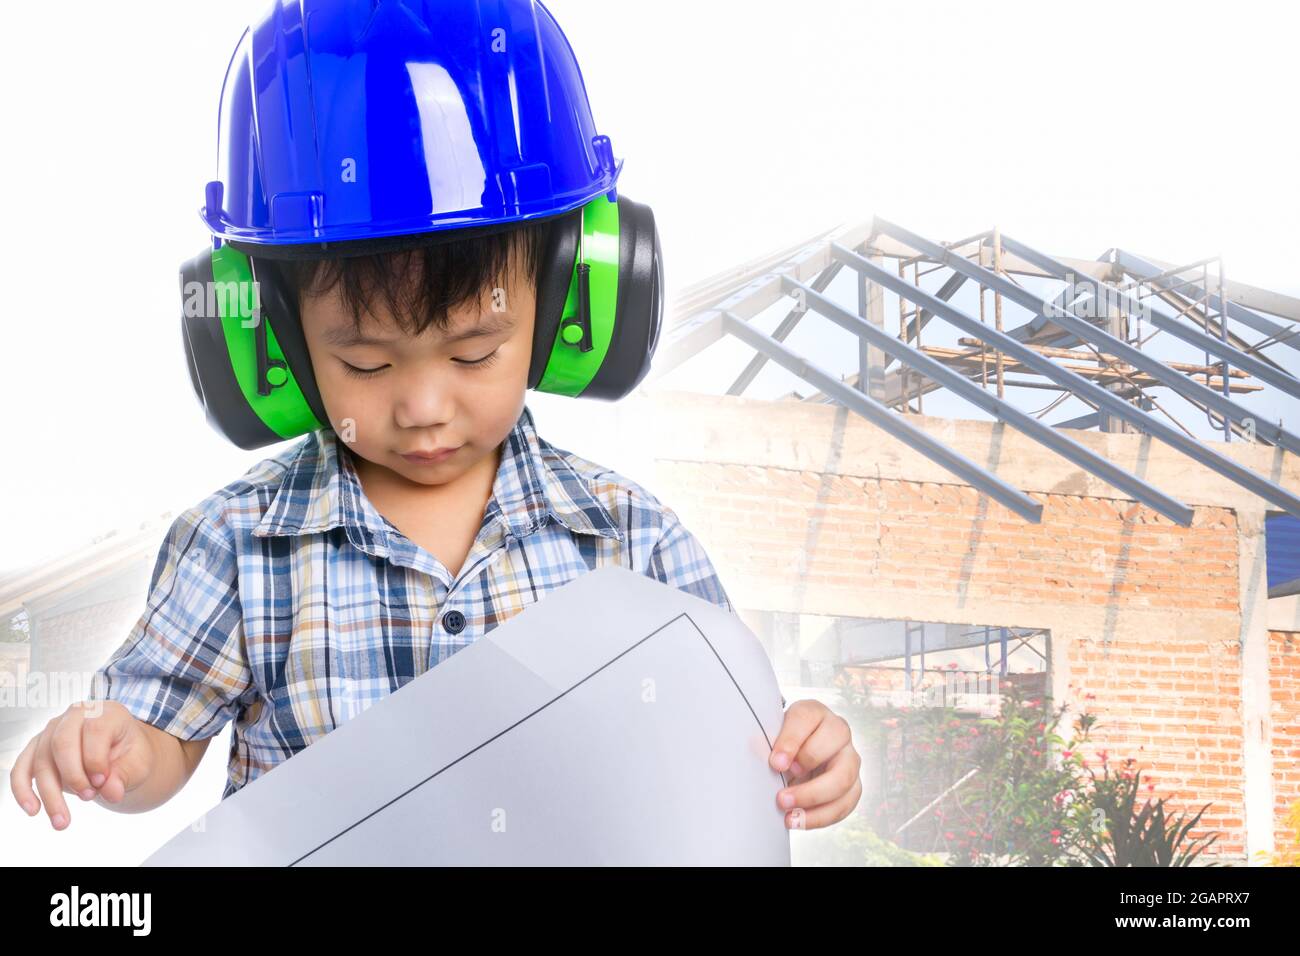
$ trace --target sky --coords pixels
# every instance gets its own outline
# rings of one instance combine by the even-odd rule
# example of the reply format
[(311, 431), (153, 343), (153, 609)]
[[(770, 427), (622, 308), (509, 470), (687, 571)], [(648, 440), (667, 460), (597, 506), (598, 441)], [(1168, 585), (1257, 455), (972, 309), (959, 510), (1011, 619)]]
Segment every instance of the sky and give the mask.
[[(619, 191), (653, 207), (664, 247), (667, 292), (829, 227), (881, 215), (934, 239), (954, 239), (995, 226), (1053, 254), (1091, 258), (1116, 245), (1177, 263), (1222, 254), (1229, 277), (1299, 296), (1300, 130), (1277, 106), (1297, 93), (1292, 44), (1300, 14), (1277, 4), (1055, 3), (929, 4), (736, 2), (632, 4), (555, 0), (548, 5), (576, 49), (598, 128), (625, 162)], [(75, 30), (64, 6), (19, 5), (11, 14), (11, 35), (20, 37), (1, 62), (7, 147), (0, 155), (8, 315), (0, 340), (6, 368), (0, 386), (7, 421), (0, 573), (75, 551), (95, 536), (183, 510), (283, 448), (236, 449), (208, 426), (189, 386), (181, 346), (175, 269), (209, 241), (196, 212), (216, 168), (216, 107), (227, 62), (244, 26), (264, 5), (236, 0), (219, 4), (173, 1), (135, 4), (129, 19), (110, 4), (75, 3)], [(634, 460), (617, 435), (617, 406), (528, 393), (541, 431), (557, 444), (617, 469)], [(794, 342), (836, 374), (844, 373), (841, 329), (810, 321)], [(773, 368), (747, 394), (765, 398), (800, 386)], [(744, 354), (734, 352), (703, 385), (722, 392)], [(951, 413), (979, 418), (962, 402)]]

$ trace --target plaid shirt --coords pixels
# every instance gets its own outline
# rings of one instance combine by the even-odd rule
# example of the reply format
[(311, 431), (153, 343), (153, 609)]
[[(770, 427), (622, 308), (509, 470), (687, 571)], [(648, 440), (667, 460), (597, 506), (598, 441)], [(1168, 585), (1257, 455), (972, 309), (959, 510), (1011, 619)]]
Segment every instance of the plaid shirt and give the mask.
[(118, 700), (134, 716), (183, 740), (210, 738), (235, 718), (226, 785), (222, 799), (583, 572), (609, 564), (630, 567), (734, 612), (705, 551), (672, 510), (635, 482), (540, 439), (527, 406), (504, 444), (499, 470), (474, 544), (455, 580), (441, 563), (380, 515), (364, 494), (353, 464), (331, 429), (319, 429), (182, 513), (168, 530), (153, 569), (145, 611), (127, 638), (92, 678), (90, 699)]

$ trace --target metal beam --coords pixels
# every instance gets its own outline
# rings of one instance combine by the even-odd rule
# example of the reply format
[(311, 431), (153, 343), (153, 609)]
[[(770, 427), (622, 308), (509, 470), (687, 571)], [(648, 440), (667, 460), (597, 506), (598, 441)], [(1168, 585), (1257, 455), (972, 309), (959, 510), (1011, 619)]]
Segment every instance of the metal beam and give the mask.
[[(1295, 453), (1300, 453), (1300, 436), (1260, 418), (1259, 414), (1150, 356), (1124, 341), (1072, 314), (1053, 315), (1052, 320), (1085, 338), (1105, 353), (1120, 358), (1171, 388), (1190, 401), (1205, 406), (1261, 435), (1271, 442)], [(1079, 282), (1086, 285), (1104, 302), (1118, 303), (1132, 314), (1143, 311), (1143, 306), (1130, 296), (1092, 277), (1075, 275)], [(1071, 274), (1068, 267), (1007, 236), (1001, 240), (1018, 255), (1031, 258), (1040, 266), (1062, 279)], [(992, 277), (1020, 293), (1014, 300), (1028, 309), (1047, 308), (1042, 300), (998, 276)], [(1184, 330), (1172, 323), (1171, 334), (1181, 335)], [(1225, 343), (1217, 342), (1214, 350), (1231, 349)], [(1252, 363), (1255, 368), (1266, 368), (1260, 363)], [(1204, 342), (1214, 341), (1204, 335)], [(1157, 321), (1153, 310), (1152, 321)], [(1273, 369), (1267, 375), (1274, 377)]]
[[(1055, 324), (1098, 347), (1101, 351), (1125, 361), (1191, 400), (1207, 406), (1263, 436), (1273, 443), (1300, 454), (1300, 437), (1267, 421), (1262, 421), (1257, 413), (1206, 387), (1068, 311), (1051, 314), (1049, 305), (1033, 293), (1002, 276), (949, 253), (942, 247), (885, 220), (875, 219), (877, 227), (903, 242), (944, 259), (946, 265), (973, 278), (1033, 312), (1046, 315)], [(1068, 273), (1066, 266), (1004, 235), (1001, 242), (1023, 258), (1027, 252), (1044, 264)], [(1085, 275), (1080, 280), (1102, 288), (1105, 284)], [(1131, 302), (1130, 297), (1111, 289), (1111, 293)], [(1133, 308), (1141, 308), (1133, 301)]]
[(1250, 342), (1229, 328), (1225, 328), (1219, 317), (1208, 314), (1194, 301), (1162, 289), (1153, 289), (1154, 296), (1174, 309), (1173, 317), (1177, 319), (1186, 316), (1192, 324), (1203, 323), (1208, 327), (1210, 336), (1224, 338), (1235, 348), (1247, 354), (1252, 354), (1260, 361), (1279, 371), (1285, 371), (1283, 366), (1259, 350), (1259, 346)]
[[(1300, 380), (1236, 349), (1221, 339), (1212, 337), (1163, 313), (1150, 303), (1144, 304), (1114, 287), (1087, 276), (1079, 277), (1067, 267), (1009, 237), (1003, 236), (1003, 243), (1018, 255), (1062, 279), (1075, 274), (1077, 279), (1076, 286), (1086, 285), (1103, 301), (1117, 303), (1129, 310), (1130, 314), (1148, 312), (1151, 324), (1204, 351), (1218, 356), (1222, 359), (1295, 397), (1300, 397)], [(1300, 451), (1300, 437), (1296, 437), (1297, 447), (1292, 447), (1283, 442), (1278, 443), (1294, 452)], [(1218, 412), (1225, 413), (1223, 408), (1214, 406)], [(1263, 433), (1257, 426), (1256, 433)]]
[[(1296, 330), (1287, 328), (1235, 302), (1230, 297), (1227, 312), (1228, 316), (1241, 322), (1245, 325), (1273, 337), (1286, 336), (1280, 341), (1291, 348), (1300, 351), (1300, 339)], [(1144, 278), (1160, 276), (1163, 270), (1148, 260), (1120, 249), (1115, 249), (1116, 263), (1131, 274)], [(1178, 279), (1177, 283), (1187, 285), (1197, 299), (1204, 297), (1207, 290), (1193, 279)], [(1153, 286), (1171, 288), (1176, 284), (1172, 278), (1160, 278), (1151, 282)], [(1222, 313), (1222, 307), (1218, 304), (1219, 296), (1211, 293), (1208, 304)]]
[(784, 276), (784, 288), (794, 296), (798, 305), (812, 308), (849, 332), (864, 338), (902, 363), (941, 383), (976, 406), (1015, 428), (1077, 465), (1185, 527), (1190, 526), (1193, 516), (1192, 509), (1098, 455), (1066, 434), (1036, 419), (975, 384), (948, 366), (872, 325), (829, 299), (818, 290)]
[[(832, 254), (860, 272), (865, 271), (875, 281), (918, 304), (927, 306), (938, 315), (961, 329), (1020, 359), (1022, 363), (1056, 382), (1099, 409), (1132, 422), (1142, 431), (1160, 439), (1227, 478), (1300, 518), (1300, 497), (1227, 458), (1200, 441), (1162, 422), (1107, 390), (1060, 366), (1004, 333), (984, 324), (904, 280), (899, 279), (838, 243), (832, 243)], [(918, 236), (902, 241), (919, 243), (925, 251), (941, 254), (945, 251)], [(991, 274), (971, 276), (986, 284), (1002, 278)], [(883, 222), (881, 228), (899, 229)], [(1089, 332), (1105, 334), (1089, 326)], [(1012, 283), (1005, 282), (1014, 289), (1020, 289)]]
[(666, 340), (659, 343), (652, 361), (652, 368), (645, 382), (647, 386), (667, 375), (689, 359), (721, 339), (723, 335), (720, 313), (716, 311), (707, 311), (696, 315), (664, 332)]
[(1096, 411), (1065, 421), (1057, 423), (1051, 427), (1058, 428), (1083, 429), (1088, 429), (1099, 426), (1100, 422), (1100, 415)]
[(1042, 505), (1000, 478), (916, 427), (869, 396), (845, 384), (766, 334), (728, 312), (723, 312), (722, 317), (724, 331), (735, 336), (797, 376), (831, 395), (842, 405), (867, 419), (929, 459), (1001, 503), (1032, 523), (1041, 523)]
[[(966, 277), (959, 274), (953, 273), (936, 293), (938, 298), (947, 301), (957, 292), (966, 281)], [(904, 328), (909, 340), (923, 331), (933, 313), (923, 309), (919, 315)], [(890, 362), (885, 362), (885, 368), (888, 369)]]
[[(766, 354), (758, 353), (753, 357), (724, 394), (738, 396), (752, 383), (768, 360)], [(794, 308), (785, 316), (774, 331), (772, 336), (776, 341), (784, 342), (798, 324), (804, 313)], [(813, 287), (822, 292), (833, 280), (843, 268), (843, 263), (832, 263), (814, 280)]]

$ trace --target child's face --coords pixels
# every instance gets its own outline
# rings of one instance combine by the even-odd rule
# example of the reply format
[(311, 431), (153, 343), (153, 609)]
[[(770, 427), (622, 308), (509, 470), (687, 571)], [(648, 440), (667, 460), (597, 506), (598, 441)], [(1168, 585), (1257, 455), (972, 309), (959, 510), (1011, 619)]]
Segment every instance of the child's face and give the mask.
[[(354, 454), (420, 485), (448, 485), (491, 455), (511, 431), (523, 409), (532, 349), (535, 306), (534, 282), (515, 269), (500, 295), (486, 289), (478, 306), (463, 305), (449, 311), (450, 328), (444, 332), (432, 326), (418, 337), (402, 331), (382, 305), (363, 315), (362, 335), (376, 341), (355, 341), (353, 318), (344, 306), (338, 287), (326, 296), (304, 298), (300, 313), (318, 388), (332, 427)], [(459, 448), (441, 460), (414, 463), (403, 455), (446, 448)], [(455, 337), (473, 329), (486, 330), (486, 334), (460, 338)], [(371, 375), (357, 375), (348, 368), (380, 370)]]

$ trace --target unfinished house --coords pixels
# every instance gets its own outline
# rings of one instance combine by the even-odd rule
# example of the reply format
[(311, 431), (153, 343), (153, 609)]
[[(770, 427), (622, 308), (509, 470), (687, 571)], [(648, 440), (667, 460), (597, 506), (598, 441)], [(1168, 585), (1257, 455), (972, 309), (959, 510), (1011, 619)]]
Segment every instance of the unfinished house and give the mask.
[[(1007, 686), (1069, 706), (1058, 732), (1068, 737), (1075, 714), (1095, 714), (1086, 760), (1141, 767), (1142, 797), (1166, 798), (1170, 810), (1207, 808), (1192, 834), (1219, 834), (1200, 860), (1242, 864), (1286, 839), (1284, 813), (1300, 796), (1300, 559), (1300, 436), (1284, 422), (1300, 392), (1300, 300), (1228, 280), (1218, 258), (1182, 265), (1112, 248), (1093, 260), (1048, 255), (998, 230), (940, 243), (878, 218), (827, 233), (696, 284), (679, 295), (660, 342), (653, 378), (627, 410), (629, 432), (654, 436), (656, 489), (702, 540), (741, 615), (767, 646), (788, 700), (811, 695), (841, 707), (846, 681), (918, 707), (949, 706), (964, 720), (995, 714)], [(944, 804), (939, 793), (880, 834), (916, 851), (944, 850), (941, 830), (921, 813)], [(907, 754), (891, 741), (864, 741), (864, 813)]]

